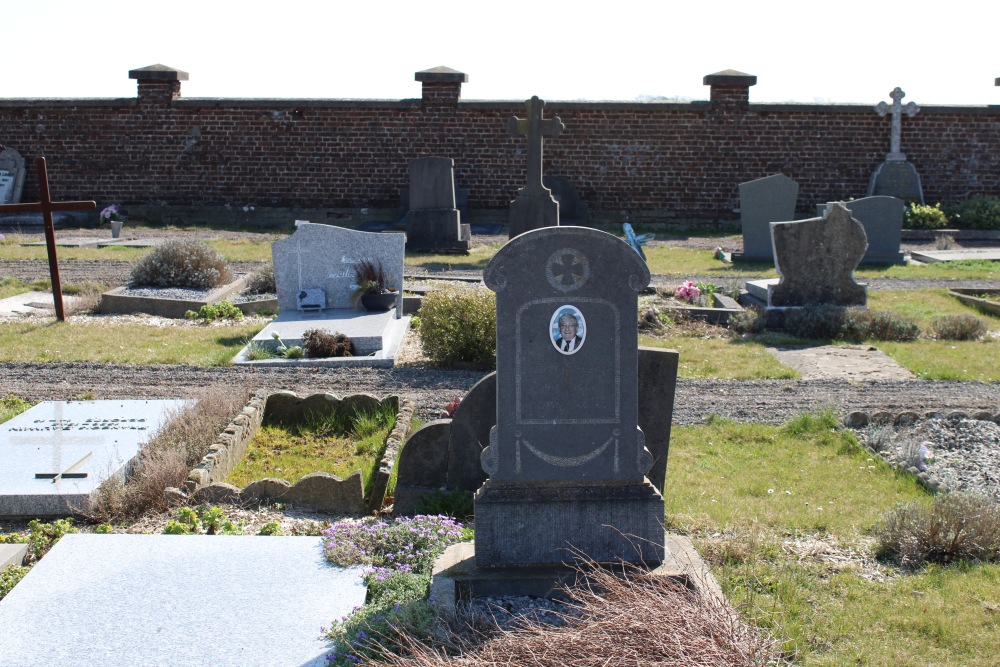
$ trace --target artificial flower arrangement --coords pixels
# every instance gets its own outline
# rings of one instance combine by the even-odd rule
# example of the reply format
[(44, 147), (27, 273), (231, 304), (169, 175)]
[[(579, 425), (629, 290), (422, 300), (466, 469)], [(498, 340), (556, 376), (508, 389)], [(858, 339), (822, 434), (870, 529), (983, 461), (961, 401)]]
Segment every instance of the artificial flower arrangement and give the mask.
[(696, 303), (700, 296), (700, 290), (693, 281), (689, 280), (684, 282), (676, 288), (674, 297), (678, 300), (685, 301), (692, 304)]
[(100, 212), (100, 224), (108, 224), (114, 221), (124, 221), (124, 218), (121, 207), (117, 204), (111, 204)]

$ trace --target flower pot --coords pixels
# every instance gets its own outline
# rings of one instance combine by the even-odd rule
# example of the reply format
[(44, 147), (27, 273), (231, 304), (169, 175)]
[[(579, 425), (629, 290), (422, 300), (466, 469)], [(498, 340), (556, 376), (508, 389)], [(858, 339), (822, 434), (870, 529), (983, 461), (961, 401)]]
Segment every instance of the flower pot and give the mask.
[(395, 307), (399, 292), (391, 292), (389, 293), (367, 293), (362, 296), (361, 302), (365, 309), (369, 311), (386, 311)]
[(111, 230), (113, 238), (119, 238), (120, 234), (124, 221), (122, 220), (115, 220), (111, 222)]

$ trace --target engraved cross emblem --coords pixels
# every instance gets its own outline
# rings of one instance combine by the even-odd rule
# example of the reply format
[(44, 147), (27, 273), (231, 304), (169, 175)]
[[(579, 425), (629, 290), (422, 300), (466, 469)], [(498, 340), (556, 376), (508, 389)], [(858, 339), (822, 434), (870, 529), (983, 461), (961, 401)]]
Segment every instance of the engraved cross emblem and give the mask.
[(881, 118), (891, 113), (890, 152), (886, 156), (886, 160), (901, 161), (907, 158), (900, 150), (901, 136), (901, 117), (903, 113), (910, 117), (915, 116), (921, 109), (912, 101), (903, 106), (901, 102), (906, 93), (897, 87), (889, 94), (893, 102), (891, 107), (883, 101), (878, 103), (874, 108)]
[(548, 191), (543, 187), (542, 178), (543, 136), (558, 136), (565, 127), (559, 117), (543, 119), (542, 115), (545, 102), (534, 95), (526, 104), (528, 111), (528, 118), (524, 119), (513, 117), (508, 120), (508, 131), (513, 137), (522, 136), (527, 136), (527, 175), (526, 186), (522, 191), (526, 194), (544, 194)]
[(563, 292), (573, 291), (583, 286), (589, 278), (590, 272), (589, 263), (585, 255), (573, 248), (563, 248), (552, 253), (546, 263), (546, 278), (552, 287)]

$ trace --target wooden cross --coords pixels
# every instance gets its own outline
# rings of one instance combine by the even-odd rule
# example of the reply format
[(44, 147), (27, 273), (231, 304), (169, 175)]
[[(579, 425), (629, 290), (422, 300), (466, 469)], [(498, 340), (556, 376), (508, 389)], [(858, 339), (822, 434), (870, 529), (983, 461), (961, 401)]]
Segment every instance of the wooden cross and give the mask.
[(893, 102), (891, 107), (883, 101), (878, 103), (874, 108), (881, 118), (891, 113), (890, 153), (886, 156), (886, 160), (905, 160), (905, 154), (900, 152), (901, 136), (901, 117), (904, 112), (911, 118), (921, 110), (913, 101), (904, 106), (900, 103), (905, 94), (898, 86), (889, 94)]
[(515, 137), (523, 135), (527, 137), (528, 148), (527, 153), (527, 181), (526, 186), (522, 192), (526, 194), (545, 194), (549, 192), (544, 188), (542, 180), (543, 166), (543, 136), (558, 136), (565, 127), (559, 116), (543, 120), (542, 115), (545, 102), (534, 95), (526, 104), (528, 111), (528, 118), (522, 119), (514, 117), (509, 119), (508, 124), (509, 133)]
[(39, 157), (36, 161), (39, 177), (40, 203), (27, 203), (0, 205), (0, 213), (30, 213), (39, 212), (43, 214), (46, 243), (56, 316), (58, 321), (65, 321), (64, 311), (56, 248), (52, 212), (59, 211), (92, 210), (96, 209), (96, 201), (81, 201), (53, 202), (50, 197), (45, 158)]

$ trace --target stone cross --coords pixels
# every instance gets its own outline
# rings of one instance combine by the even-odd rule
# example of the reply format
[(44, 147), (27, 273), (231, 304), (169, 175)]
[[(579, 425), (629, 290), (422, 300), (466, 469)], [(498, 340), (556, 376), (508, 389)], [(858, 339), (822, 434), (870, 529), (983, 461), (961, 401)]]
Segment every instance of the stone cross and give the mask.
[(39, 176), (40, 202), (0, 205), (0, 213), (26, 213), (41, 212), (43, 216), (47, 250), (56, 316), (59, 321), (65, 321), (61, 287), (55, 241), (53, 218), (52, 213), (58, 211), (91, 210), (96, 209), (96, 201), (79, 201), (57, 202), (51, 201), (47, 177), (46, 162), (44, 157), (39, 157), (36, 161)]
[(548, 190), (544, 186), (542, 182), (543, 166), (543, 136), (558, 136), (565, 127), (559, 116), (543, 120), (542, 115), (545, 102), (534, 95), (526, 104), (528, 111), (528, 118), (524, 119), (513, 117), (508, 120), (508, 132), (515, 137), (523, 135), (527, 137), (527, 182), (522, 194), (533, 195), (548, 194)]
[(890, 153), (886, 154), (886, 160), (903, 161), (907, 158), (900, 150), (901, 128), (901, 117), (904, 112), (911, 117), (917, 114), (921, 109), (912, 101), (903, 106), (901, 102), (906, 93), (897, 87), (889, 94), (893, 101), (891, 107), (883, 101), (879, 102), (874, 108), (881, 118), (891, 113)]

